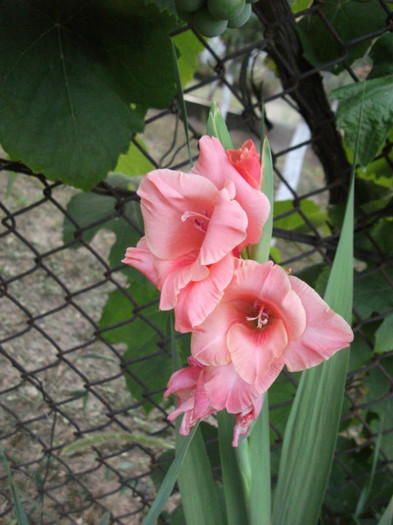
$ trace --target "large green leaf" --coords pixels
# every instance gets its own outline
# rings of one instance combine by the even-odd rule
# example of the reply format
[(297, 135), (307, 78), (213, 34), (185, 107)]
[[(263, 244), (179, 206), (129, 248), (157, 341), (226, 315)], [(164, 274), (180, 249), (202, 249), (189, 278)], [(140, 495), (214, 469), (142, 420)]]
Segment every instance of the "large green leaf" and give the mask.
[[(344, 349), (319, 366), (303, 372), (285, 432), (277, 486), (275, 494), (272, 525), (312, 525), (317, 523), (328, 481), (339, 428), (349, 356), (349, 349)], [(353, 211), (354, 193), (352, 183), (341, 235), (325, 295), (325, 299), (332, 309), (343, 316), (347, 321), (351, 321), (353, 269)]]
[[(90, 192), (76, 194), (71, 198), (67, 206), (67, 214), (64, 219), (63, 230), (63, 239), (65, 243), (72, 243), (76, 236), (85, 242), (90, 242), (100, 229), (105, 229), (113, 232), (116, 236), (116, 240), (112, 246), (109, 256), (109, 264), (114, 268), (119, 266), (125, 255), (126, 249), (130, 246), (135, 246), (143, 233), (143, 222), (139, 202), (132, 200), (124, 204), (123, 215), (119, 215), (116, 209), (117, 201), (113, 197)], [(121, 188), (125, 188), (133, 183), (133, 179), (116, 174), (107, 178), (108, 183)], [(142, 274), (133, 268), (126, 266), (123, 270), (131, 280), (146, 282)], [(70, 246), (75, 249), (83, 246), (83, 242), (77, 242)]]
[[(297, 26), (305, 56), (310, 63), (315, 66), (320, 66), (337, 74), (344, 69), (343, 62), (327, 65), (331, 62), (335, 61), (340, 57), (345, 57), (347, 62), (351, 63), (365, 53), (370, 45), (370, 41), (366, 39), (344, 49), (339, 41), (326, 23), (318, 14), (314, 12), (301, 18)], [(320, 11), (325, 19), (333, 26), (335, 32), (344, 44), (385, 27), (386, 13), (377, 0), (326, 0), (320, 4)]]
[(75, 0), (64, 2), (60, 0), (4, 0), (0, 7), (0, 143), (13, 159), (20, 159), (35, 171), (83, 189), (91, 188), (115, 167), (119, 155), (127, 150), (132, 134), (143, 129), (143, 119), (146, 107), (167, 107), (175, 92), (169, 32), (176, 24), (176, 18), (167, 12), (162, 12), (154, 4), (146, 6), (142, 0), (136, 0), (125, 4), (88, 0), (82, 3)]
[(393, 278), (393, 269), (386, 268), (383, 273), (378, 271), (371, 273), (367, 271), (356, 274), (356, 283), (354, 291), (354, 303), (358, 312), (363, 319), (367, 318), (373, 313), (385, 313), (393, 308), (393, 298), (392, 291), (389, 279)]
[(184, 89), (192, 79), (195, 72), (199, 67), (198, 56), (204, 49), (203, 45), (193, 32), (187, 31), (174, 36), (172, 39), (179, 53), (178, 64), (181, 81)]
[(385, 76), (393, 73), (393, 33), (386, 33), (380, 37), (373, 46), (370, 52), (370, 57), (373, 61), (373, 66), (367, 78), (370, 79)]
[[(383, 144), (390, 130), (393, 126), (393, 73), (386, 76), (365, 81), (361, 83), (354, 84), (335, 90), (332, 95), (340, 103), (337, 112), (337, 126), (343, 130), (346, 144), (354, 151), (358, 137), (359, 142), (358, 157), (359, 163), (365, 167), (375, 156)], [(359, 125), (360, 108), (362, 111), (362, 119)]]
[(297, 13), (300, 11), (307, 9), (312, 3), (312, 0), (290, 0), (291, 4), (291, 8), (292, 12), (296, 14)]
[(382, 353), (387, 352), (393, 350), (393, 313), (383, 320), (381, 326), (377, 330), (375, 336), (375, 353)]
[[(144, 153), (132, 142), (131, 143), (128, 150), (125, 154), (120, 155), (118, 162), (113, 172), (119, 172), (123, 174), (131, 176), (138, 175), (143, 175), (156, 168)], [(139, 137), (134, 140), (138, 145), (146, 151), (147, 149), (143, 141)]]
[[(311, 229), (310, 223), (315, 228), (322, 226), (326, 223), (326, 213), (322, 212), (320, 208), (316, 203), (309, 199), (302, 199), (298, 205), (299, 213), (295, 207), (293, 200), (277, 201), (274, 205), (274, 212), (275, 216), (285, 215), (284, 217), (276, 219), (273, 225), (277, 228), (301, 232), (309, 232)], [(294, 213), (288, 213), (292, 211)]]
[[(172, 372), (172, 364), (171, 359), (162, 343), (169, 336), (169, 324), (171, 320), (170, 312), (162, 312), (158, 310), (158, 293), (152, 285), (132, 283), (130, 290), (133, 300), (138, 306), (137, 313), (129, 298), (119, 290), (111, 292), (102, 314), (99, 324), (103, 338), (112, 344), (124, 343), (128, 346), (123, 356), (125, 362), (124, 371), (127, 386), (133, 397), (139, 401), (146, 400), (146, 395), (158, 402), (162, 401), (162, 391), (167, 383)], [(146, 401), (144, 407), (147, 411), (155, 406)]]

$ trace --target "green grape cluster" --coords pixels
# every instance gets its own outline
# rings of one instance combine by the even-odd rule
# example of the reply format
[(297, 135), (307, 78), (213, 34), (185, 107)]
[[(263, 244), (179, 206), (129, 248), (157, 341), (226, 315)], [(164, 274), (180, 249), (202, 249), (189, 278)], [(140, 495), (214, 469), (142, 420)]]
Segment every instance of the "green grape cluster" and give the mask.
[(187, 22), (193, 25), (196, 30), (201, 34), (207, 37), (217, 36), (223, 33), (226, 28), (238, 28), (244, 25), (250, 17), (252, 9), (251, 4), (259, 0), (175, 0), (176, 8), (178, 15)]

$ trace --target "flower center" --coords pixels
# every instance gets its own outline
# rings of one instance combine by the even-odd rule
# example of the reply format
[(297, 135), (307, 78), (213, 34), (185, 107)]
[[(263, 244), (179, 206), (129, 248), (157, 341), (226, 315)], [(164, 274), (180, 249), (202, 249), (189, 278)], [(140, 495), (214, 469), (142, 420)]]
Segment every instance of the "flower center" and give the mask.
[(269, 314), (265, 311), (265, 307), (262, 305), (260, 305), (258, 301), (254, 301), (253, 307), (258, 311), (258, 314), (254, 317), (246, 317), (247, 322), (248, 321), (257, 321), (257, 328), (260, 329), (267, 325), (269, 321)]
[(201, 231), (205, 232), (207, 231), (210, 219), (207, 215), (207, 211), (203, 214), (197, 212), (191, 211), (185, 211), (181, 217), (182, 222), (184, 222), (190, 218), (194, 220), (194, 224), (195, 228)]

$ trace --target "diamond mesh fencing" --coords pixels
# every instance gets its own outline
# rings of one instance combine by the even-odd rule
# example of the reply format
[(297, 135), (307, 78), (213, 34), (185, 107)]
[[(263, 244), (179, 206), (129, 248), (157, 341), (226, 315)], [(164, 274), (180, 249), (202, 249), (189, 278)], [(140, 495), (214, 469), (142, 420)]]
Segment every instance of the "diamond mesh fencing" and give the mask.
[[(156, 293), (147, 302), (143, 278), (121, 263), (126, 247), (135, 245), (144, 230), (134, 186), (116, 173), (87, 193), (50, 181), (4, 155), (0, 161), (2, 196), (1, 208), (0, 299), (0, 443), (12, 471), (13, 480), (31, 524), (140, 524), (154, 499), (160, 481), (174, 452), (174, 427), (165, 419), (172, 403), (162, 399), (172, 365), (167, 327), (171, 316), (159, 312)], [(323, 293), (339, 236), (339, 227), (347, 194), (351, 170), (336, 123), (332, 89), (364, 79), (371, 66), (365, 59), (351, 61), (351, 51), (360, 44), (368, 48), (376, 37), (393, 31), (392, 2), (374, 2), (384, 22), (350, 40), (339, 34), (317, 2), (294, 16), (287, 1), (259, 0), (249, 25), (226, 38), (208, 40), (196, 34), (204, 48), (197, 73), (183, 91), (188, 112), (191, 153), (197, 159), (199, 137), (204, 134), (211, 100), (218, 100), (236, 147), (251, 137), (259, 146), (262, 130), (267, 134), (273, 151), (276, 198), (272, 259), (300, 276)], [(333, 469), (320, 523), (350, 524), (362, 491), (369, 489), (358, 523), (376, 523), (393, 492), (393, 350), (392, 346), (393, 283), (392, 198), (375, 207), (365, 205), (367, 188), (360, 179), (357, 194), (355, 236), (355, 298), (353, 312), (355, 339), (351, 355), (341, 427)], [(133, 139), (132, 146), (146, 172), (157, 167), (189, 170), (187, 144), (177, 98), (167, 110), (149, 110), (144, 134)], [(300, 375), (283, 373), (270, 392), (272, 471), (275, 479), (285, 425)], [(313, 67), (304, 57), (305, 40), (299, 38), (295, 24), (308, 17), (318, 18), (318, 25), (336, 44), (336, 57)], [(4, 464), (0, 464), (0, 523), (14, 524), (14, 508)], [(388, 138), (376, 161), (387, 173), (393, 173), (392, 143)], [(217, 445), (212, 423), (202, 427), (212, 456)], [(166, 510), (169, 514), (180, 501), (175, 491)], [(187, 347), (188, 337), (178, 336), (179, 347)], [(342, 71), (336, 76), (326, 72), (336, 66)], [(382, 198), (380, 194), (366, 197), (374, 201)]]

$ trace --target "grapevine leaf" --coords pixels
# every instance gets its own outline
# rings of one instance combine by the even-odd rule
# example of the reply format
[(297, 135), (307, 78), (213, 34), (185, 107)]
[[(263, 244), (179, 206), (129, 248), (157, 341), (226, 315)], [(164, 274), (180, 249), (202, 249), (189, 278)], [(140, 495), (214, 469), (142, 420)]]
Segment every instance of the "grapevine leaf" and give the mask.
[(385, 318), (380, 326), (377, 330), (375, 336), (375, 349), (374, 349), (376, 353), (382, 353), (387, 352), (393, 350), (393, 314), (386, 318)]
[[(135, 143), (131, 142), (128, 151), (124, 154), (120, 155), (118, 162), (114, 170), (115, 173), (119, 172), (123, 174), (131, 176), (138, 175), (143, 175), (156, 168), (146, 155), (140, 151)], [(146, 145), (144, 143), (140, 138), (136, 138), (135, 141), (140, 147), (147, 151)]]
[(370, 72), (367, 78), (370, 79), (384, 76), (389, 75), (393, 73), (393, 34), (389, 33), (386, 33), (379, 38), (373, 46), (370, 53), (370, 56), (373, 61), (373, 67)]
[[(75, 237), (84, 242), (90, 242), (101, 228), (112, 232), (116, 235), (116, 240), (112, 246), (109, 256), (109, 262), (112, 268), (118, 267), (124, 257), (127, 248), (136, 245), (143, 233), (143, 222), (138, 201), (132, 200), (125, 203), (122, 215), (116, 210), (117, 200), (113, 197), (90, 192), (76, 194), (72, 197), (67, 206), (67, 214), (64, 219), (63, 230), (63, 243), (74, 243), (69, 247), (76, 249), (84, 246), (82, 242), (73, 242)], [(107, 177), (107, 183), (126, 188), (134, 179), (117, 174)], [(145, 282), (144, 276), (133, 268), (126, 266), (123, 271), (128, 275), (130, 279)]]
[(179, 53), (178, 64), (180, 76), (182, 82), (182, 86), (185, 87), (192, 79), (195, 72), (199, 68), (198, 59), (198, 54), (202, 52), (204, 48), (203, 45), (193, 32), (189, 31), (178, 34), (173, 37), (173, 41)]
[(123, 368), (127, 387), (134, 399), (141, 401), (146, 400), (144, 407), (147, 412), (151, 410), (154, 405), (147, 401), (151, 399), (159, 403), (162, 399), (162, 392), (172, 372), (172, 364), (171, 359), (162, 343), (167, 337), (170, 318), (169, 312), (162, 312), (158, 310), (158, 293), (152, 285), (142, 285), (138, 283), (132, 283), (131, 288), (132, 298), (139, 307), (137, 311), (128, 297), (118, 289), (110, 293), (99, 323), (102, 337), (111, 344), (126, 343), (127, 349), (123, 356), (125, 364)]
[[(314, 66), (320, 66), (336, 74), (344, 69), (343, 62), (337, 63), (337, 58), (341, 57), (351, 64), (357, 58), (363, 56), (370, 44), (370, 40), (364, 40), (347, 47), (343, 46), (333, 33), (325, 21), (319, 16), (318, 12), (313, 12), (301, 18), (297, 25), (298, 32), (302, 43), (306, 59)], [(327, 0), (320, 4), (320, 11), (323, 16), (332, 27), (344, 45), (353, 40), (368, 34), (385, 26), (386, 13), (381, 7), (378, 0)], [(329, 67), (329, 62), (336, 62)]]
[(121, 7), (110, 2), (87, 0), (82, 3), (72, 0), (65, 2), (58, 0), (48, 1), (3, 0), (0, 11), (0, 138), (3, 147), (13, 159), (21, 160), (36, 172), (43, 172), (49, 179), (57, 179), (85, 190), (91, 188), (115, 167), (119, 155), (127, 150), (132, 134), (143, 129), (143, 119), (147, 107), (167, 107), (175, 92), (169, 33), (177, 23), (176, 18), (167, 12), (162, 12), (154, 4), (147, 6), (141, 0), (137, 0)]
[[(309, 232), (311, 228), (310, 224), (316, 228), (326, 224), (326, 214), (320, 210), (319, 206), (309, 199), (302, 199), (298, 204), (298, 208), (294, 207), (293, 200), (277, 201), (274, 204), (274, 215), (279, 218), (274, 220), (274, 227), (289, 230), (301, 232)], [(285, 214), (285, 216), (281, 218), (278, 217)], [(292, 211), (294, 213), (288, 213)]]
[[(354, 151), (357, 135), (359, 135), (358, 159), (360, 164), (365, 166), (373, 159), (383, 144), (393, 124), (393, 73), (386, 76), (339, 88), (333, 92), (333, 97), (340, 102), (337, 112), (337, 123), (339, 128), (343, 129), (346, 144)], [(359, 111), (362, 106), (362, 119), (359, 125)]]
[(355, 278), (354, 297), (354, 303), (359, 314), (363, 319), (367, 319), (371, 314), (375, 313), (384, 314), (393, 308), (393, 296), (391, 292), (391, 286), (388, 280), (393, 278), (393, 270), (387, 268), (382, 272), (371, 273), (367, 271), (365, 272), (356, 274)]
[(297, 13), (306, 9), (312, 4), (312, 0), (293, 0), (291, 4), (291, 8), (292, 12), (296, 14)]

